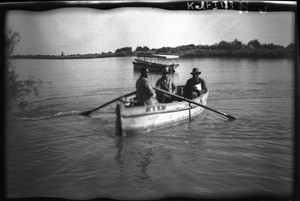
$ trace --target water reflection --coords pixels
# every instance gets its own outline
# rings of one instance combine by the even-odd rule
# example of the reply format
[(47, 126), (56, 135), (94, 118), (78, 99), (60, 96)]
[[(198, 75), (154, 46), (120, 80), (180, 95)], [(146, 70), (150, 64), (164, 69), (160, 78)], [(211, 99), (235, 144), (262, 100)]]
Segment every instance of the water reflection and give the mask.
[(134, 175), (135, 180), (134, 178), (134, 182), (135, 181), (138, 183), (144, 183), (146, 181), (151, 181), (150, 175), (149, 175), (147, 170), (151, 160), (150, 160), (153, 155), (153, 151), (152, 149), (148, 149), (145, 151), (141, 150), (138, 154), (141, 160), (138, 162), (137, 166), (140, 170), (140, 175), (139, 172), (135, 172), (137, 173)]
[(154, 152), (152, 148), (144, 148), (134, 136), (116, 136), (115, 147), (117, 150), (115, 158), (116, 163), (119, 165), (120, 173), (120, 181), (127, 181), (129, 176), (135, 183), (138, 183), (140, 187), (144, 187), (144, 186), (148, 181), (152, 181), (148, 169), (151, 162), (151, 158), (154, 156)]

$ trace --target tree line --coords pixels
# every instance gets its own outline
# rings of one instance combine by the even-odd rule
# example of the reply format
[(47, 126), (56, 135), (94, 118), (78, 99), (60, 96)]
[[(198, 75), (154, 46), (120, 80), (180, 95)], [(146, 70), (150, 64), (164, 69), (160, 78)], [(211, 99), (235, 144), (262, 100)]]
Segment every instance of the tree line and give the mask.
[(224, 41), (211, 45), (196, 45), (192, 44), (188, 45), (184, 45), (176, 47), (164, 47), (156, 49), (151, 49), (145, 45), (144, 47), (140, 46), (133, 51), (131, 47), (126, 47), (118, 49), (114, 52), (116, 56), (133, 56), (139, 53), (145, 53), (168, 54), (176, 54), (182, 57), (197, 57), (220, 56), (247, 57), (265, 57), (269, 58), (288, 57), (294, 57), (295, 45), (292, 43), (285, 47), (271, 43), (269, 44), (261, 44), (257, 39), (249, 41), (246, 45), (236, 39), (231, 42)]
[(292, 43), (285, 47), (271, 43), (269, 44), (263, 43), (265, 44), (260, 43), (257, 39), (249, 41), (247, 44), (243, 44), (240, 40), (235, 39), (235, 40), (231, 42), (223, 41), (216, 43), (212, 45), (196, 45), (192, 44), (173, 47), (151, 48), (144, 46), (138, 46), (134, 51), (132, 47), (123, 47), (118, 49), (114, 52), (106, 52), (90, 54), (75, 54), (65, 55), (62, 51), (61, 55), (11, 55), (12, 58), (19, 58), (60, 59), (84, 59), (95, 58), (112, 57), (135, 56), (141, 53), (168, 54), (175, 54), (181, 57), (240, 57), (271, 58), (291, 58), (295, 56), (295, 45), (296, 44)]

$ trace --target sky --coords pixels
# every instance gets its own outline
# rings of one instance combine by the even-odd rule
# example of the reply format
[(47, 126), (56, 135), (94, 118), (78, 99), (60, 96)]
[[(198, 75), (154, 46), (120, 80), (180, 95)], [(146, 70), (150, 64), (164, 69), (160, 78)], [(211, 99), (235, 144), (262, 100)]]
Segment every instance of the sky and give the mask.
[(150, 48), (173, 47), (192, 44), (197, 45), (210, 45), (224, 41), (230, 42), (236, 39), (246, 44), (250, 41), (256, 39), (261, 43), (272, 43), (286, 47), (291, 43), (295, 43), (294, 36), (295, 24), (294, 20), (295, 16), (293, 12), (267, 12), (264, 14), (257, 12), (243, 12), (241, 15), (238, 10), (176, 11), (166, 10), (155, 8), (120, 8), (109, 10), (105, 10), (86, 8), (72, 8), (64, 8), (46, 11), (9, 11), (7, 15), (6, 24), (6, 29), (21, 33), (21, 39), (16, 48), (14, 54), (21, 55), (34, 55), (38, 54), (43, 55), (60, 55), (62, 51), (65, 55), (72, 54), (90, 54), (106, 52), (114, 52), (119, 48), (126, 47), (130, 47), (134, 50), (139, 46), (146, 46)]

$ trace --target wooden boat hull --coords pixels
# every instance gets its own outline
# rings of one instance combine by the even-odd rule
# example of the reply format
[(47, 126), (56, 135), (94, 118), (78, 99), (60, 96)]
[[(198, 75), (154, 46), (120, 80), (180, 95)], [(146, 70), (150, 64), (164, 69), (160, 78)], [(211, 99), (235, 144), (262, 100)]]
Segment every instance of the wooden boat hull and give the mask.
[(150, 71), (157, 72), (161, 72), (166, 68), (168, 68), (169, 71), (175, 71), (175, 69), (180, 65), (178, 64), (161, 64), (146, 62), (133, 61), (133, 65), (135, 70), (140, 70), (140, 69), (145, 67), (149, 69)]
[[(129, 132), (140, 132), (138, 133), (145, 132), (161, 127), (164, 127), (169, 125), (173, 125), (188, 119), (191, 119), (197, 115), (206, 113), (206, 109), (202, 107), (191, 104), (185, 101), (176, 101), (166, 104), (159, 104), (151, 106), (126, 107), (120, 102), (118, 102), (116, 111), (117, 113), (117, 130), (119, 134), (123, 135)], [(208, 95), (208, 91), (207, 93), (200, 96), (192, 100), (204, 105), (206, 105)]]

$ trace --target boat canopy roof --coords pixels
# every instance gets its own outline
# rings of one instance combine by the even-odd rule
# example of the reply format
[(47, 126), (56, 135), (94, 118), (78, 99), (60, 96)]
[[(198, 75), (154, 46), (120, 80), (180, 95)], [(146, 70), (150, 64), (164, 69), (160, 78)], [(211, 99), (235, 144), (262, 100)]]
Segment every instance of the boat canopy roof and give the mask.
[(136, 56), (141, 57), (157, 58), (172, 59), (176, 59), (180, 57), (177, 55), (169, 55), (155, 54), (139, 54)]

